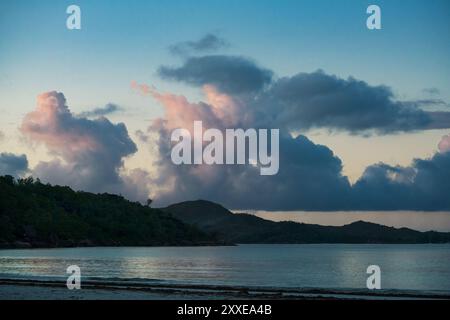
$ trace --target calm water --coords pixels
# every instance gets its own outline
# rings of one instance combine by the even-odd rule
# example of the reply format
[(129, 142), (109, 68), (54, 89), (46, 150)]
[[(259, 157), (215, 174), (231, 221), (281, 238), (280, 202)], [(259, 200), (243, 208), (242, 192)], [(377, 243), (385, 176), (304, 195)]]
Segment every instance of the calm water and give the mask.
[(181, 247), (117, 248), (81, 248), (59, 249), (0, 250), (0, 277), (66, 277), (66, 267), (75, 264), (81, 267), (82, 277), (129, 278), (138, 278), (144, 280), (160, 280), (179, 283), (219, 284), (251, 286), (344, 288), (365, 288), (367, 266), (373, 264), (380, 265), (382, 273), (382, 289), (442, 290), (450, 291), (450, 245), (339, 245), (241, 245), (234, 247)]

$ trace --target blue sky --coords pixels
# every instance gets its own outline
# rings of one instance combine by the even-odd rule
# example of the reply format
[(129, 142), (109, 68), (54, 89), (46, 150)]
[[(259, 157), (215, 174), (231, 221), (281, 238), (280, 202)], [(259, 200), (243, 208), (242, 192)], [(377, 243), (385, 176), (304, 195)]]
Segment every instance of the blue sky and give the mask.
[[(199, 38), (207, 32), (218, 32), (232, 44), (228, 51), (250, 57), (281, 76), (294, 74), (300, 71), (311, 71), (321, 68), (328, 72), (344, 77), (351, 75), (374, 84), (390, 84), (400, 95), (419, 96), (423, 88), (438, 87), (448, 100), (450, 83), (448, 54), (450, 47), (450, 3), (446, 1), (375, 1), (382, 9), (383, 31), (370, 31), (365, 28), (366, 10), (369, 1), (282, 1), (190, 1), (101, 1), (7, 1), (0, 3), (1, 14), (0, 67), (3, 73), (2, 86), (10, 85), (1, 96), (8, 98), (8, 92), (32, 94), (53, 88), (73, 93), (72, 105), (82, 107), (102, 103), (109, 98), (126, 103), (125, 88), (131, 78), (165, 86), (154, 74), (159, 65), (178, 62), (167, 53), (166, 47), (175, 42)], [(65, 28), (65, 8), (73, 2), (82, 8), (82, 31), (70, 31)]]

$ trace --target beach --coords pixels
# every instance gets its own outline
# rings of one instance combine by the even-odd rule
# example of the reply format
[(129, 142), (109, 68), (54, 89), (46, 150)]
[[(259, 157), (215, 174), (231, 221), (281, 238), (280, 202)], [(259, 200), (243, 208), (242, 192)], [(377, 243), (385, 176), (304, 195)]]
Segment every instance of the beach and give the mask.
[(437, 291), (419, 292), (415, 291), (383, 290), (372, 291), (360, 289), (349, 290), (345, 289), (292, 288), (247, 287), (231, 286), (168, 284), (148, 284), (118, 281), (86, 281), (80, 290), (69, 290), (63, 281), (45, 281), (10, 279), (2, 279), (0, 283), (0, 300), (383, 300), (450, 299), (450, 294)]

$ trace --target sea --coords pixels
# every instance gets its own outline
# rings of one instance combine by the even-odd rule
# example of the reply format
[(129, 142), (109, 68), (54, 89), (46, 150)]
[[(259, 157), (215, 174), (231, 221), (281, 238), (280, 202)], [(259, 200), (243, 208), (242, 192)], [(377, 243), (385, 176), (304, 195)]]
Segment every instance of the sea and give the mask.
[(428, 291), (432, 290), (450, 292), (450, 244), (416, 244), (412, 245), (392, 244), (294, 244), (287, 245), (277, 244), (246, 245), (199, 247), (108, 247), (0, 250), (0, 279), (64, 279), (68, 277), (67, 268), (72, 265), (79, 265), (82, 279), (111, 280), (127, 280), (176, 284), (222, 285), (252, 287), (309, 288), (342, 289), (365, 289), (367, 280), (370, 275), (366, 272), (369, 266), (376, 265), (380, 267), (381, 287), (385, 289)]

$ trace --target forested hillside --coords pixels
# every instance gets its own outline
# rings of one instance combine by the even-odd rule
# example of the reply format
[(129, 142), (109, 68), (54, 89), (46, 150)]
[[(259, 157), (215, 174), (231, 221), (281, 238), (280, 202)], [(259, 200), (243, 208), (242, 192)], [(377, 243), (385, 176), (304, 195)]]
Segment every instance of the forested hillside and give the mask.
[(210, 236), (193, 226), (188, 225), (160, 210), (147, 207), (127, 200), (120, 196), (108, 194), (95, 194), (84, 192), (76, 192), (68, 187), (52, 186), (31, 178), (15, 180), (12, 176), (2, 176), (0, 180), (0, 247), (57, 247), (80, 246), (116, 246), (120, 245), (141, 246), (168, 245), (190, 245), (213, 244), (217, 243)]

